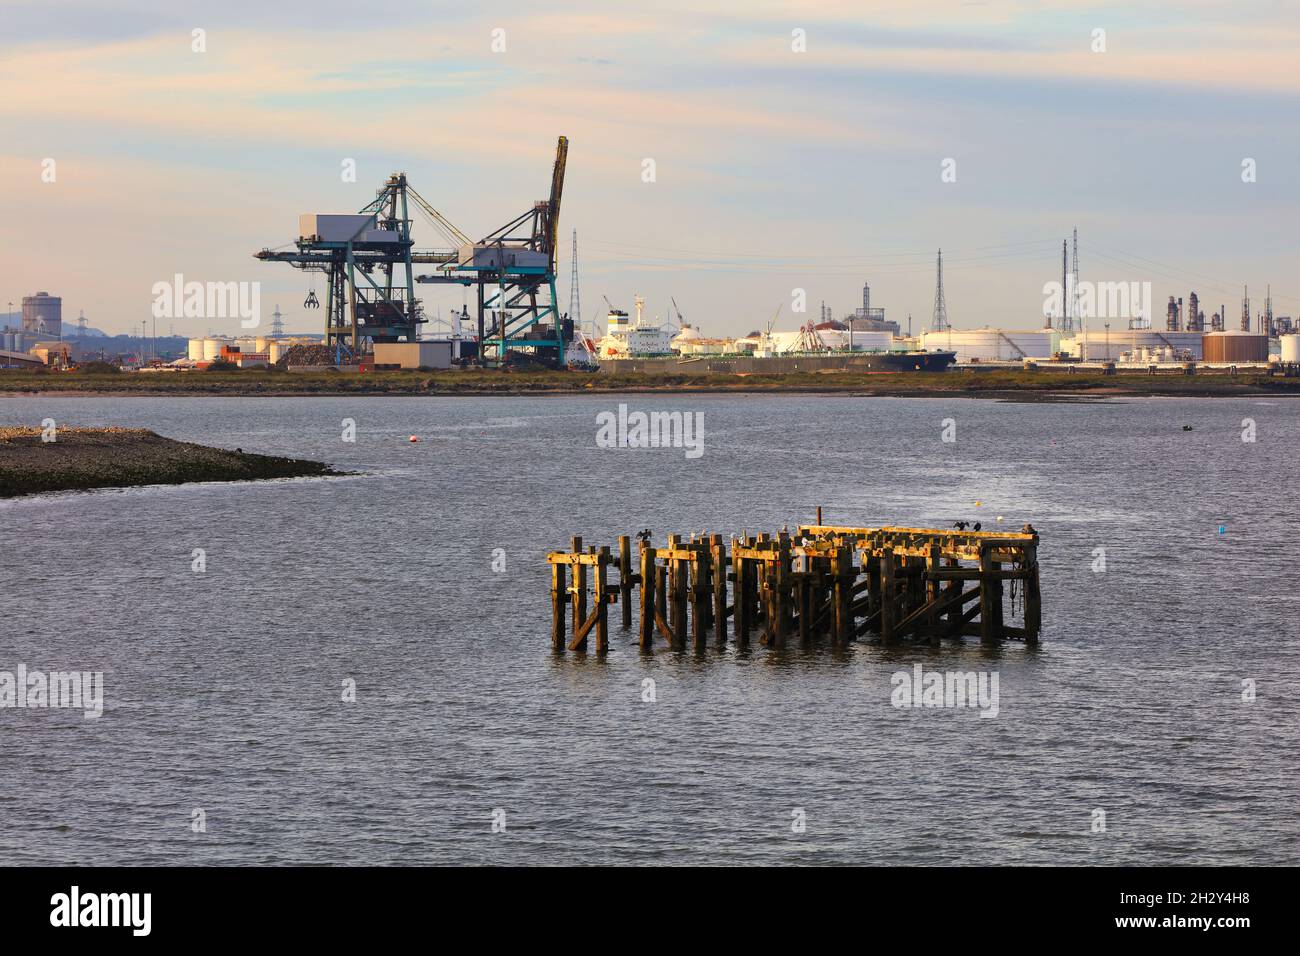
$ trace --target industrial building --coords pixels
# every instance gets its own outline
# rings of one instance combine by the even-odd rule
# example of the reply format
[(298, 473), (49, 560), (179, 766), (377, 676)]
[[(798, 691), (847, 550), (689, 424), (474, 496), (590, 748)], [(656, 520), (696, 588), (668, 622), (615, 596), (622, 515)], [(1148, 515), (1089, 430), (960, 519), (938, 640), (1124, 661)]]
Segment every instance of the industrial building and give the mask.
[(195, 363), (209, 363), (221, 359), (225, 351), (232, 350), (244, 355), (264, 356), (266, 364), (276, 364), (290, 348), (296, 345), (314, 345), (320, 342), (320, 336), (297, 336), (273, 337), (262, 336), (237, 338), (209, 336), (189, 339), (187, 347), (187, 359)]
[(51, 296), (48, 292), (40, 291), (33, 295), (22, 297), (22, 331), (30, 333), (43, 333), (57, 338), (61, 336), (61, 314), (62, 302), (61, 297)]
[(884, 308), (873, 308), (870, 303), (870, 288), (869, 283), (864, 283), (862, 295), (862, 306), (851, 313), (844, 316), (844, 322), (855, 331), (874, 332), (883, 332), (898, 336), (901, 331), (900, 325), (895, 321), (886, 319)]
[(430, 340), (405, 343), (374, 343), (374, 366), (376, 370), (391, 369), (451, 369), (452, 351), (452, 343), (447, 340)]

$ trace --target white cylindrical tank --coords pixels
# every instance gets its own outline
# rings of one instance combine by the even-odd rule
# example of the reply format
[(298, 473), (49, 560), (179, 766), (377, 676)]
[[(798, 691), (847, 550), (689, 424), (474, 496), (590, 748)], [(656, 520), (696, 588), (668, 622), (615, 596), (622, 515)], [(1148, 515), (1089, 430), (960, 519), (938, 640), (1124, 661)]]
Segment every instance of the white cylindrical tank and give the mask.
[(1029, 358), (1050, 358), (1055, 350), (1056, 334), (1050, 330), (1009, 330), (985, 328), (973, 330), (952, 330), (925, 333), (920, 337), (924, 351), (955, 351), (957, 363), (1002, 361), (1013, 362)]
[[(887, 351), (893, 347), (893, 337), (890, 332), (877, 331), (855, 330), (852, 335), (852, 347), (854, 351)], [(834, 329), (819, 329), (817, 334), (828, 347), (835, 350), (848, 349), (850, 345), (850, 338), (848, 330)]]
[(1155, 350), (1188, 350), (1196, 360), (1200, 360), (1203, 353), (1203, 332), (1172, 332), (1153, 329), (1098, 329), (1090, 327), (1087, 332), (1077, 332), (1070, 338), (1062, 340), (1061, 348), (1070, 354), (1090, 361), (1104, 361), (1108, 359), (1113, 360), (1123, 351), (1144, 348)]
[(220, 358), (221, 350), (224, 343), (220, 338), (206, 338), (202, 340), (202, 361), (214, 361)]
[(1280, 339), (1280, 355), (1281, 361), (1289, 363), (1300, 363), (1300, 334), (1283, 335)]
[[(851, 343), (854, 351), (889, 351), (893, 345), (893, 337), (891, 333), (886, 331), (870, 331), (854, 330)], [(844, 347), (848, 347), (850, 343), (848, 334), (844, 332), (843, 337)]]
[(190, 338), (187, 344), (187, 358), (192, 361), (202, 361), (204, 356), (204, 340), (200, 338)]

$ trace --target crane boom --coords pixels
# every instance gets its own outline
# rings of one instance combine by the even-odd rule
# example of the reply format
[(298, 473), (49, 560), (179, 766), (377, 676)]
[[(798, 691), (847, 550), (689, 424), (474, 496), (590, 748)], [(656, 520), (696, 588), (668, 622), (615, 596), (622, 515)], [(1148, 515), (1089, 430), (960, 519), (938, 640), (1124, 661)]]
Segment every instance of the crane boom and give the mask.
[(569, 141), (567, 137), (561, 135), (558, 139), (550, 195), (547, 206), (546, 244), (549, 251), (551, 271), (555, 272), (558, 237), (558, 228)]

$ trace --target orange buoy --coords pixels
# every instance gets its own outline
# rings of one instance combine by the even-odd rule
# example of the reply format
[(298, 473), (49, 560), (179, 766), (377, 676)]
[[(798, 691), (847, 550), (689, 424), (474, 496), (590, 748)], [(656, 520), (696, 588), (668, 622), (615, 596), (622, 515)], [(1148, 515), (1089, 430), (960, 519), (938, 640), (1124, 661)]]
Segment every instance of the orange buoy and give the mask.
[(414, 443), (418, 442), (419, 440), (417, 436), (413, 435), (412, 434), (409, 438), (409, 442)]

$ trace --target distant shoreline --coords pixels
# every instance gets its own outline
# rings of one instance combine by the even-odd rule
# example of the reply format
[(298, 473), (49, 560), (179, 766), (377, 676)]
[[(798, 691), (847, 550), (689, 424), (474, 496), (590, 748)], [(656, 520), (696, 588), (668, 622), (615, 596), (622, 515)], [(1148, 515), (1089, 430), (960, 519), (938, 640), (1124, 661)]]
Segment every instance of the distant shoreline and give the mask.
[(994, 370), (865, 374), (848, 372), (731, 375), (674, 373), (665, 375), (592, 373), (560, 371), (473, 370), (362, 373), (265, 371), (102, 374), (0, 371), (0, 396), (234, 397), (503, 396), (610, 394), (782, 394), (917, 398), (979, 398), (1018, 402), (1084, 402), (1118, 398), (1300, 396), (1300, 377), (1203, 371), (1194, 375), (1127, 373), (1108, 375), (1054, 371)]

